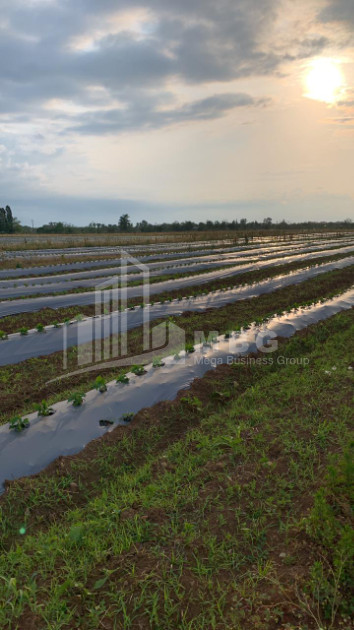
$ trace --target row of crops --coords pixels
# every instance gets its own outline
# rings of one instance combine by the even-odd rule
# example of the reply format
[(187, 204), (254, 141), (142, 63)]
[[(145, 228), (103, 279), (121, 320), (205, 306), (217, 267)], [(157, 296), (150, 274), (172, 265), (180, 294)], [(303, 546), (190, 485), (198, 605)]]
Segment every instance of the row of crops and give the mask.
[[(97, 375), (94, 390), (72, 392), (70, 399), (52, 403), (43, 401), (34, 412), (29, 400), (28, 413), (12, 417), (0, 427), (0, 487), (6, 480), (37, 473), (59, 456), (77, 453), (90, 441), (130, 421), (139, 410), (163, 400), (170, 400), (208, 370), (233, 358), (263, 352), (266, 357), (273, 338), (291, 336), (305, 327), (354, 306), (354, 289), (349, 287), (335, 296), (311, 301), (267, 314), (258, 321), (249, 321), (222, 334), (216, 333), (193, 344), (187, 343), (178, 324), (179, 318), (187, 312), (202, 315), (207, 326), (211, 314), (232, 305), (314, 281), (323, 275), (354, 268), (354, 239), (347, 235), (329, 238), (316, 236), (310, 240), (302, 238), (280, 242), (275, 239), (252, 244), (204, 243), (192, 251), (190, 246), (161, 245), (151, 253), (145, 250), (139, 261), (125, 254), (109, 258), (56, 265), (17, 267), (1, 270), (0, 293), (0, 328), (9, 316), (22, 323), (27, 316), (49, 308), (60, 313), (68, 306), (94, 306), (99, 311), (47, 325), (45, 321), (34, 328), (22, 326), (20, 331), (0, 334), (0, 367), (18, 365), (20, 369), (35, 358), (48, 361), (57, 353), (63, 354), (63, 371), (59, 378), (91, 370), (96, 373), (108, 366), (117, 369), (117, 379), (107, 382), (103, 376)], [(138, 354), (122, 353), (119, 345), (127, 331), (139, 331), (155, 323), (156, 338)], [(64, 361), (74, 348), (78, 358), (77, 371), (70, 371)], [(166, 323), (172, 326), (174, 338), (167, 343)], [(214, 282), (230, 284), (215, 289)], [(78, 258), (87, 251), (75, 252)], [(130, 304), (130, 300), (144, 300)]]

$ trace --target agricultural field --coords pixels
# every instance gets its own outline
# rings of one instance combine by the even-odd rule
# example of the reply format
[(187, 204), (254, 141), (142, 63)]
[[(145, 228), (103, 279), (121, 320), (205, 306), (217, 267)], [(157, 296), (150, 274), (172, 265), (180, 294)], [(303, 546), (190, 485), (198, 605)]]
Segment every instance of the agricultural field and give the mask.
[(146, 235), (10, 235), (0, 240), (0, 628), (6, 630), (116, 629), (195, 630), (350, 630), (353, 612), (350, 596), (353, 562), (352, 498), (354, 285), (354, 230), (336, 232), (235, 234), (219, 232)]

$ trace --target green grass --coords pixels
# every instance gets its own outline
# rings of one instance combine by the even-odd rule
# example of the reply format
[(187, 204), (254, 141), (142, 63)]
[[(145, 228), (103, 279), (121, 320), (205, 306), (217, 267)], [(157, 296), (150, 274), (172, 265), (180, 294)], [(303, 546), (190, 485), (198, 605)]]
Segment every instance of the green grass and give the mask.
[[(348, 593), (352, 534), (350, 528), (350, 495), (352, 479), (351, 434), (353, 373), (351, 369), (354, 311), (348, 311), (315, 326), (282, 344), (270, 364), (225, 366), (212, 371), (174, 402), (164, 403), (140, 413), (128, 428), (120, 428), (76, 457), (57, 462), (47, 473), (13, 484), (1, 501), (0, 628), (8, 629), (31, 627), (42, 629), (142, 628), (200, 630), (226, 628), (244, 630), (349, 628), (350, 602)], [(285, 362), (290, 358), (299, 360), (293, 366)], [(299, 362), (304, 356), (310, 360), (308, 365)]]

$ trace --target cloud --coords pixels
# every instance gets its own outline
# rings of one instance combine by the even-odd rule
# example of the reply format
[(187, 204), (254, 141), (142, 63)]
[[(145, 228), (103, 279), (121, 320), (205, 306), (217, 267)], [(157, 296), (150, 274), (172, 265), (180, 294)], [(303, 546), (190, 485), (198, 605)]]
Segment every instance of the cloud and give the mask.
[(330, 0), (327, 5), (319, 14), (319, 18), (324, 22), (341, 22), (345, 24), (349, 29), (354, 23), (354, 5), (353, 0)]
[(78, 123), (69, 130), (85, 134), (101, 134), (142, 129), (156, 129), (165, 126), (182, 122), (208, 120), (213, 120), (221, 117), (227, 112), (236, 108), (253, 107), (263, 107), (269, 104), (269, 99), (261, 98), (254, 98), (247, 94), (240, 93), (238, 94), (220, 94), (188, 103), (176, 108), (165, 110), (160, 110), (149, 103), (136, 104), (120, 109), (111, 109), (107, 111), (95, 111), (78, 117)]
[[(153, 0), (145, 5), (140, 1), (122, 0), (117, 11), (117, 2), (112, 0), (80, 0), (75, 3), (75, 9), (69, 0), (58, 2), (28, 2), (17, 0), (12, 4), (4, 3), (4, 27), (0, 31), (0, 77), (2, 88), (0, 112), (4, 114), (22, 113), (32, 117), (34, 108), (38, 113), (43, 103), (51, 99), (69, 99), (76, 102), (90, 104), (90, 88), (95, 85), (105, 88), (113, 98), (121, 98), (128, 91), (165, 89), (166, 83), (177, 78), (181, 83), (196, 84), (231, 81), (238, 78), (273, 74), (285, 60), (312, 55), (327, 44), (324, 38), (306, 38), (300, 43), (297, 55), (289, 55), (287, 49), (274, 51), (274, 47), (264, 46), (262, 42), (277, 15), (279, 4), (276, 0), (188, 0)], [(142, 6), (146, 9), (144, 19), (140, 14), (136, 29), (127, 16)], [(72, 44), (78, 36), (91, 41), (87, 50), (78, 49)]]

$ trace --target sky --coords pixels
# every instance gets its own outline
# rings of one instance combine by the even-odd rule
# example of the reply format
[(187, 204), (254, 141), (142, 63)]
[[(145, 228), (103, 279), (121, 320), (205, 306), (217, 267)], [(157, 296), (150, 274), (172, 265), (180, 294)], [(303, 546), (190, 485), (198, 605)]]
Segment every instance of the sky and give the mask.
[(8, 204), (23, 224), (36, 226), (58, 220), (84, 226), (90, 222), (117, 223), (119, 216), (127, 211), (134, 222), (144, 219), (153, 222), (180, 220), (262, 220), (269, 215), (274, 221), (341, 220), (354, 217), (354, 0), (74, 0), (0, 0), (0, 206)]

